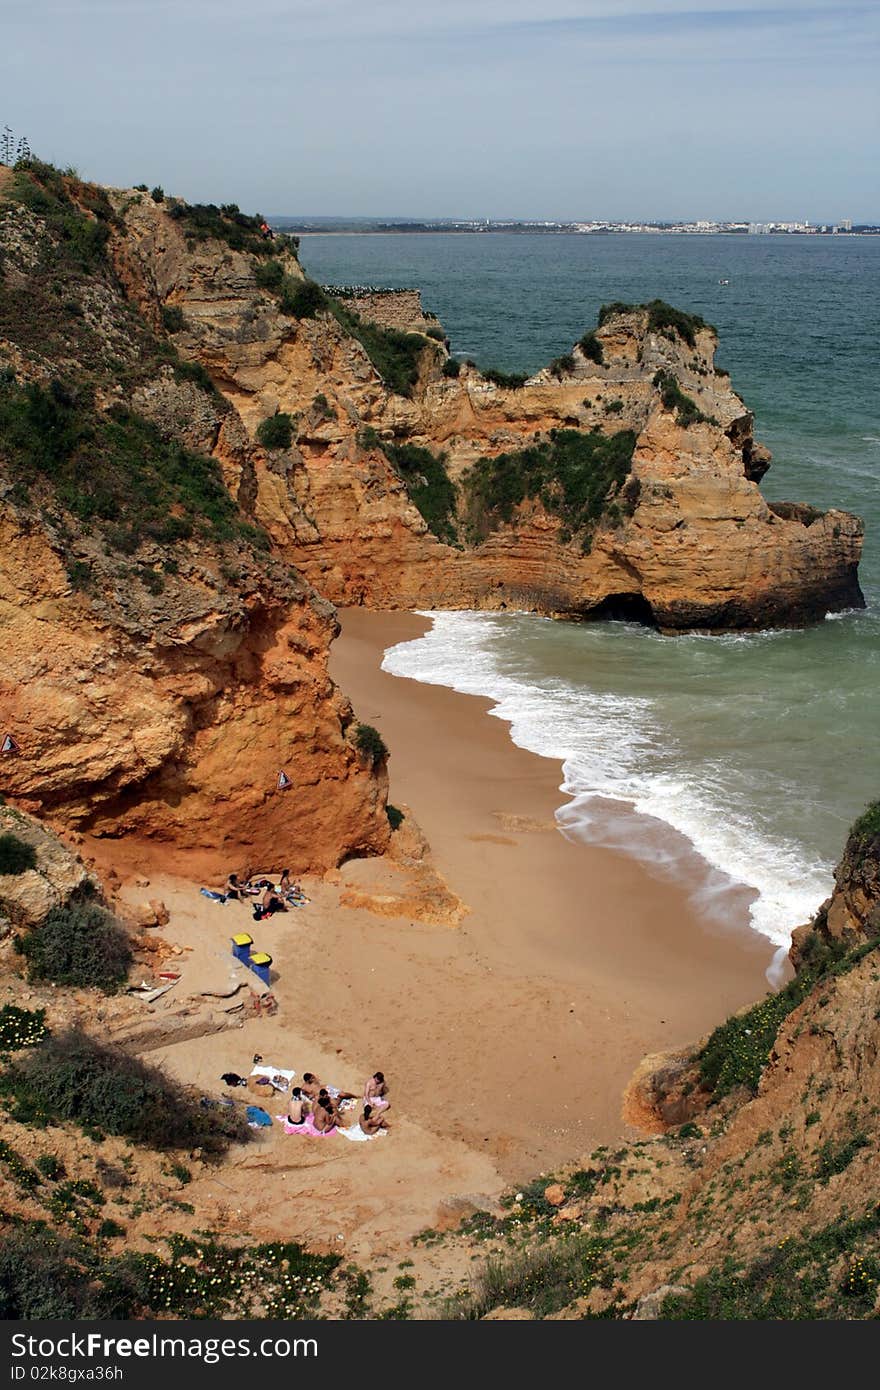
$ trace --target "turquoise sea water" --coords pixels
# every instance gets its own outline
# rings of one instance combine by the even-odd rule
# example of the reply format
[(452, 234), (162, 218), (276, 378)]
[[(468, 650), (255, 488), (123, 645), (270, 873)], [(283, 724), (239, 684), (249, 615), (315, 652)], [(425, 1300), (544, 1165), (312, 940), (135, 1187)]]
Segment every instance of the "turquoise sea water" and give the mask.
[(428, 636), (387, 655), (389, 670), (493, 697), (516, 742), (564, 761), (566, 798), (561, 796), (560, 822), (569, 835), (622, 846), (672, 872), (701, 855), (706, 911), (723, 919), (728, 885), (745, 884), (753, 889), (752, 923), (778, 946), (826, 895), (848, 824), (880, 791), (880, 239), (701, 236), (554, 237), (484, 235), (320, 236), (303, 238), (300, 256), (308, 273), (323, 282), (418, 286), (451, 337), (454, 353), (509, 370), (533, 370), (572, 345), (606, 301), (660, 298), (702, 315), (720, 330), (719, 363), (731, 371), (734, 386), (756, 416), (756, 434), (775, 455), (762, 489), (768, 497), (844, 507), (864, 517), (867, 533), (861, 574), (868, 610), (833, 618), (810, 630), (743, 637), (660, 637), (627, 624), (563, 625), (527, 615), (442, 614)]

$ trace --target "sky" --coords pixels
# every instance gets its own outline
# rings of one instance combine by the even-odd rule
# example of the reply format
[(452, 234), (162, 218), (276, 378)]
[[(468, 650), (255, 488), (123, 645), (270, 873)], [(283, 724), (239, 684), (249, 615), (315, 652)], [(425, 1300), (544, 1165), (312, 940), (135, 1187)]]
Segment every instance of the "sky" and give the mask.
[(880, 220), (880, 3), (818, 0), (374, 0), (4, 0), (0, 49), (0, 123), (27, 137), (34, 153), (102, 182), (124, 187), (143, 182), (194, 201), (230, 202), (267, 215), (588, 219)]

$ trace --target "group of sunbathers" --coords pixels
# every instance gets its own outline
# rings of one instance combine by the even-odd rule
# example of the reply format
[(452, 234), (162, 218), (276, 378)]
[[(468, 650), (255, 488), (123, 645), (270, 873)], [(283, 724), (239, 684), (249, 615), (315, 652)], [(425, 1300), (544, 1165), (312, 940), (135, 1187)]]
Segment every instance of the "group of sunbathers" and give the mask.
[[(303, 1126), (322, 1134), (329, 1134), (344, 1128), (340, 1110), (349, 1108), (343, 1103), (357, 1100), (356, 1094), (325, 1085), (312, 1072), (304, 1072), (301, 1085), (291, 1088), (287, 1110), (287, 1123), (292, 1126)], [(387, 1131), (390, 1127), (383, 1113), (391, 1103), (387, 1100), (388, 1087), (383, 1072), (377, 1071), (367, 1081), (364, 1088), (362, 1112), (356, 1124), (363, 1137), (373, 1137), (381, 1131)]]
[(253, 876), (248, 872), (241, 876), (234, 872), (229, 874), (225, 887), (225, 900), (246, 900), (250, 898), (260, 898), (261, 915), (266, 916), (276, 912), (288, 911), (288, 906), (301, 906), (309, 901), (299, 884), (292, 882), (289, 868), (282, 871), (277, 889), (273, 881), (263, 876)]

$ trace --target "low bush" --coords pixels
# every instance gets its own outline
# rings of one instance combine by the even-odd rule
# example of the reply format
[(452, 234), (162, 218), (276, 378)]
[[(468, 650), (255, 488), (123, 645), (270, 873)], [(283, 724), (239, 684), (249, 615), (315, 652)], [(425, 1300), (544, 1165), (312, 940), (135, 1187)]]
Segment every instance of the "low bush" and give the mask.
[(0, 434), (11, 475), (30, 492), (42, 485), (52, 487), (58, 503), (81, 522), (99, 526), (110, 547), (132, 555), (147, 537), (165, 545), (189, 538), (197, 529), (223, 542), (240, 536), (241, 523), (216, 461), (165, 438), (157, 427), (122, 404), (98, 411), (89, 395), (54, 378), (48, 385), (0, 383)]
[(576, 362), (574, 357), (570, 354), (564, 354), (550, 361), (549, 369), (551, 374), (560, 379), (567, 375), (570, 375), (576, 368)]
[(755, 1094), (782, 1022), (812, 991), (819, 981), (846, 973), (866, 955), (880, 946), (880, 938), (848, 951), (843, 943), (828, 944), (815, 936), (804, 944), (801, 966), (797, 975), (779, 991), (740, 1014), (731, 1017), (713, 1032), (697, 1058), (702, 1083), (719, 1098), (740, 1085)]
[(425, 331), (427, 336), (442, 343), (446, 341), (446, 334), (441, 326), (432, 324), (428, 326)]
[(375, 727), (358, 722), (354, 735), (354, 742), (358, 751), (373, 767), (377, 767), (387, 759), (389, 755), (388, 750), (380, 733)]
[(516, 390), (521, 389), (529, 378), (526, 373), (507, 373), (495, 368), (483, 369), (481, 373), (484, 379), (503, 389)]
[(186, 326), (186, 321), (182, 310), (179, 306), (173, 305), (166, 305), (162, 307), (161, 315), (162, 323), (167, 332), (174, 334), (182, 331)]
[(277, 292), (281, 290), (285, 276), (284, 270), (280, 262), (275, 258), (265, 261), (256, 267), (255, 274), (256, 283), (262, 288)]
[(662, 403), (665, 409), (675, 413), (676, 423), (683, 428), (698, 423), (717, 423), (714, 417), (704, 414), (693, 399), (682, 391), (676, 377), (671, 372), (661, 369), (656, 372), (652, 383), (659, 389)]
[(188, 204), (182, 201), (173, 201), (168, 210), (169, 215), (180, 224), (187, 240), (196, 243), (210, 239), (219, 240), (234, 250), (263, 258), (273, 257), (275, 247), (274, 239), (261, 232), (262, 219), (258, 216), (251, 216), (241, 213), (233, 203), (220, 208), (212, 204)]
[(297, 281), (286, 279), (283, 284), (279, 306), (282, 313), (300, 319), (314, 318), (318, 313), (328, 309), (327, 296), (318, 284), (309, 280)]
[(16, 939), (16, 947), (27, 960), (29, 978), (36, 981), (49, 980), (58, 984), (99, 988), (108, 993), (115, 991), (126, 979), (132, 960), (129, 936), (112, 915), (97, 903), (88, 901), (73, 901), (51, 910), (39, 925), (33, 927)]
[(450, 357), (444, 361), (441, 371), (443, 376), (447, 378), (457, 378), (460, 373), (462, 364), (459, 360)]
[(0, 1081), (0, 1089), (13, 1102), (12, 1118), (39, 1124), (72, 1121), (87, 1130), (126, 1137), (139, 1144), (162, 1150), (200, 1148), (210, 1154), (222, 1153), (231, 1142), (245, 1142), (252, 1136), (243, 1114), (229, 1106), (203, 1107), (194, 1095), (159, 1070), (117, 1047), (100, 1043), (76, 1028), (44, 1040), (40, 1045), (12, 1061)]
[(449, 542), (456, 540), (455, 511), (456, 497), (455, 488), (446, 471), (445, 455), (436, 456), (426, 449), (410, 444), (395, 445), (382, 444), (383, 451), (404, 482), (409, 496), (433, 533), (442, 540)]
[(160, 203), (164, 202), (165, 194), (164, 196), (164, 191), (161, 186), (156, 186), (151, 191), (151, 198), (156, 203)]
[(42, 1041), (47, 1033), (44, 1009), (28, 1010), (7, 1003), (0, 1010), (0, 1052), (9, 1052), (32, 1046)]
[(266, 449), (289, 449), (292, 442), (292, 417), (286, 412), (277, 412), (262, 421), (256, 432), (257, 441)]
[(5, 832), (0, 835), (0, 876), (17, 876), (36, 867), (36, 852), (33, 846), (10, 832)]
[(66, 1170), (62, 1161), (54, 1154), (47, 1153), (39, 1156), (35, 1162), (35, 1166), (42, 1176), (51, 1181), (57, 1181), (65, 1176)]
[(529, 448), (479, 460), (464, 476), (462, 484), (465, 501), (468, 539), (475, 544), (503, 524), (511, 524), (518, 507), (526, 500), (538, 498), (547, 512), (558, 517), (564, 530), (584, 541), (610, 505), (630, 471), (636, 435), (628, 429), (607, 437), (596, 430), (589, 433), (569, 430), (553, 430), (548, 440), (537, 438)]
[(579, 341), (578, 346), (585, 357), (598, 365), (602, 365), (604, 361), (604, 355), (601, 342), (594, 331), (588, 331)]

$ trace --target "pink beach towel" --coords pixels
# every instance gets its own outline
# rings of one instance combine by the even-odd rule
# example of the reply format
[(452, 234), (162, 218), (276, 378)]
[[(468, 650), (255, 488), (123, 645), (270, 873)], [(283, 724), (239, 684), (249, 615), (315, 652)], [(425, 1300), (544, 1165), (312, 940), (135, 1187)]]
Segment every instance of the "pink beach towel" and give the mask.
[(301, 1124), (292, 1124), (285, 1115), (275, 1116), (282, 1124), (285, 1134), (303, 1134), (312, 1137), (329, 1137), (337, 1133), (337, 1127), (335, 1126), (325, 1131), (318, 1130), (314, 1125), (313, 1118), (310, 1114)]

